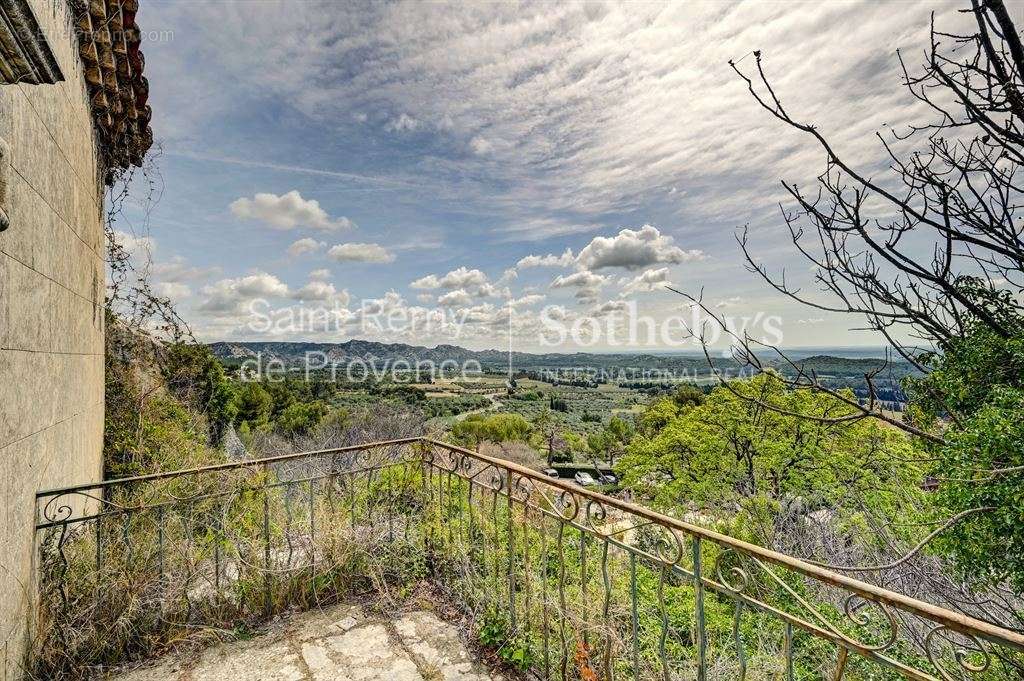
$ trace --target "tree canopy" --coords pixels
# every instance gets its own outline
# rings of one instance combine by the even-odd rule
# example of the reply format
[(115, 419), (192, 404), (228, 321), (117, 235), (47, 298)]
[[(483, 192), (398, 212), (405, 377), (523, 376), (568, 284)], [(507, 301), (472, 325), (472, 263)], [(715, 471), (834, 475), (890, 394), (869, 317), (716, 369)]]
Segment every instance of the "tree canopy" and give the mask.
[[(804, 509), (825, 509), (850, 515), (861, 513), (866, 504), (876, 512), (893, 511), (909, 498), (920, 496), (923, 476), (912, 442), (900, 432), (872, 421), (824, 422), (804, 417), (836, 417), (851, 413), (851, 408), (833, 397), (809, 390), (790, 390), (779, 376), (767, 372), (752, 379), (714, 390), (703, 402), (682, 407), (660, 427), (645, 430), (634, 439), (617, 467), (624, 484), (664, 508), (716, 509), (733, 512), (750, 499), (758, 498), (779, 505), (799, 502)], [(668, 407), (664, 402), (656, 402), (650, 409), (662, 416)]]

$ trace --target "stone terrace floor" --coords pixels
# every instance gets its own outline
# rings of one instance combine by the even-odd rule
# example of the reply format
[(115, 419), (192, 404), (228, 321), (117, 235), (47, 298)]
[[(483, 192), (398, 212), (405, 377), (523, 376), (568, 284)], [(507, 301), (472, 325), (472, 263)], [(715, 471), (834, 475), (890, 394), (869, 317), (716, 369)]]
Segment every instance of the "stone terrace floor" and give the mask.
[(341, 605), (326, 609), (303, 613), (278, 621), (265, 633), (252, 639), (223, 644), (187, 655), (168, 656), (155, 661), (153, 665), (106, 677), (110, 681), (372, 681), (504, 681), (506, 677), (490, 670), (474, 658), (461, 640), (458, 627), (425, 610), (397, 613), (392, 617), (372, 616), (360, 605)]

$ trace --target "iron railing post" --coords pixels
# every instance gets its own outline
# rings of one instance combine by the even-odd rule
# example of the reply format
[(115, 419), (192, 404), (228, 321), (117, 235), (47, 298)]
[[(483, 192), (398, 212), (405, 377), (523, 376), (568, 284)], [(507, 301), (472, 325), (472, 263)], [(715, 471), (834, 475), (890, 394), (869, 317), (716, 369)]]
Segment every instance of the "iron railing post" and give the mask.
[(269, 616), (272, 612), (271, 554), (270, 521), (269, 484), (269, 465), (264, 463), (262, 484), (263, 498), (263, 528), (264, 550), (264, 605), (265, 615)]
[(697, 670), (697, 681), (705, 681), (707, 672), (706, 665), (706, 649), (707, 643), (705, 625), (704, 592), (701, 547), (701, 537), (694, 536), (692, 540), (693, 561), (693, 574), (695, 594), (695, 614), (696, 640), (698, 653)]
[(514, 523), (513, 515), (514, 511), (512, 485), (512, 472), (506, 469), (507, 513), (507, 537), (506, 545), (508, 569), (507, 573), (508, 581), (508, 600), (511, 630), (514, 634), (517, 630), (517, 621), (515, 603), (515, 591), (516, 587), (515, 574), (515, 556)]
[(629, 553), (630, 565), (630, 585), (631, 619), (632, 659), (634, 679), (640, 679), (638, 628), (637, 578), (637, 567), (636, 554), (632, 552)]

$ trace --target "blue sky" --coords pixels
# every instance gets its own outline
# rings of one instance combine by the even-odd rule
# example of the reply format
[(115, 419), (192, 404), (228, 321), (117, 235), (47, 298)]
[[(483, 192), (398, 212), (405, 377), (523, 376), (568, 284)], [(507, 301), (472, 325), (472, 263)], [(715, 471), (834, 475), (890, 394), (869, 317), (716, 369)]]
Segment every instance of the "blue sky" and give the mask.
[[(510, 314), (514, 345), (523, 350), (542, 349), (543, 310), (550, 324), (634, 312), (659, 322), (688, 311), (684, 300), (663, 288), (666, 283), (703, 296), (723, 314), (762, 321), (777, 316), (784, 346), (879, 345), (878, 337), (850, 331), (859, 321), (825, 314), (784, 300), (743, 268), (734, 233), (745, 224), (764, 262), (797, 282), (810, 277), (807, 263), (796, 257), (779, 216), (780, 178), (808, 184), (823, 168), (823, 156), (811, 141), (785, 129), (759, 109), (726, 62), (753, 67), (752, 50), (762, 49), (767, 70), (790, 110), (819, 125), (860, 168), (883, 172), (876, 132), (925, 115), (901, 89), (897, 46), (915, 63), (925, 46), (930, 11), (951, 26), (959, 22), (952, 5), (931, 2), (530, 4), (165, 2), (150, 0), (140, 10), (156, 137), (161, 149), (149, 178), (137, 178), (126, 213), (117, 226), (149, 267), (156, 288), (171, 297), (202, 340), (343, 340), (353, 337), (426, 344), (449, 342), (480, 348), (507, 345)], [(438, 324), (374, 329), (359, 311), (413, 313)], [(326, 309), (330, 324), (291, 324), (301, 313)], [(599, 351), (623, 345), (593, 332), (580, 345)], [(637, 346), (666, 349), (671, 343), (644, 338)]]

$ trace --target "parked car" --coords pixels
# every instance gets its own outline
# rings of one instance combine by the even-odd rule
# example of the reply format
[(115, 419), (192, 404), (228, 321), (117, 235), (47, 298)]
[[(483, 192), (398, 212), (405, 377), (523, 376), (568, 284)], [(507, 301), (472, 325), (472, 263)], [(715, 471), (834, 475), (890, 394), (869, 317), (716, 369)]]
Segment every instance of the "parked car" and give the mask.
[(608, 473), (599, 473), (599, 480), (600, 484), (605, 485), (613, 485), (617, 484), (618, 480), (614, 474)]
[(584, 487), (592, 486), (597, 484), (597, 481), (592, 477), (590, 473), (584, 471), (580, 471), (575, 474), (574, 479), (577, 484)]
[(542, 472), (546, 475), (553, 478), (558, 478), (559, 474), (557, 470), (552, 468), (545, 468)]

